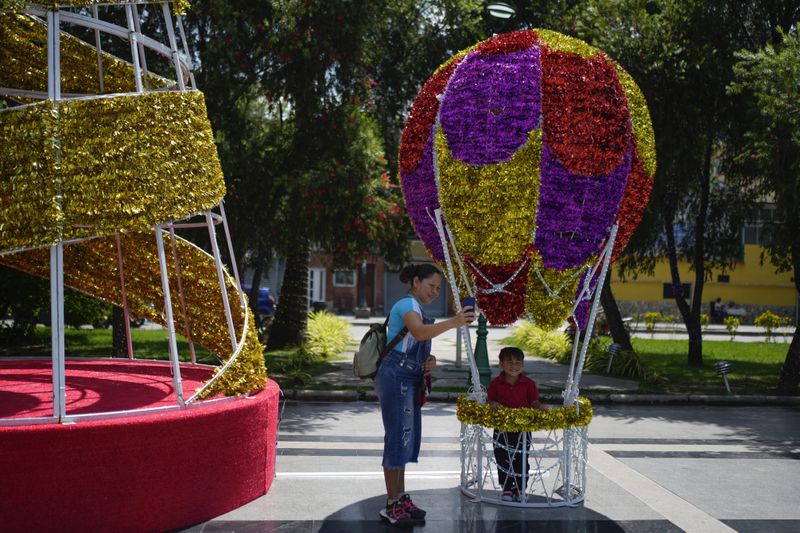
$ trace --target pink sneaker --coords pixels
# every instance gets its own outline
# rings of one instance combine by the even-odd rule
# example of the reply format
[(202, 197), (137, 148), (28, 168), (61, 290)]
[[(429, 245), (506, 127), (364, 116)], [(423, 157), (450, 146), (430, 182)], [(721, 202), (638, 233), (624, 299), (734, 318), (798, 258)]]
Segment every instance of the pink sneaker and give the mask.
[(403, 507), (404, 510), (409, 514), (412, 519), (417, 520), (425, 520), (426, 512), (415, 505), (412, 501), (410, 495), (406, 493), (400, 497), (399, 502)]
[(387, 503), (385, 507), (379, 511), (380, 518), (393, 526), (404, 527), (413, 527), (414, 521), (399, 500), (392, 503)]

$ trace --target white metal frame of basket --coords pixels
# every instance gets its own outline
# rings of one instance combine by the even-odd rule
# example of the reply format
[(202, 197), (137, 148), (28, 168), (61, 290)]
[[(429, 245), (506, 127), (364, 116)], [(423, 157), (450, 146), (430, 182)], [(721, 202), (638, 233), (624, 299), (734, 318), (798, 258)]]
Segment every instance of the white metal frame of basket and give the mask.
[[(495, 444), (491, 429), (478, 424), (462, 423), (460, 436), (461, 452), (461, 467), (460, 486), (462, 493), (477, 501), (513, 507), (546, 507), (575, 506), (584, 500), (586, 493), (586, 470), (588, 446), (588, 425), (523, 434), (517, 449), (511, 451), (522, 455), (522, 466), (532, 462), (527, 473), (515, 472), (512, 466), (505, 474), (525, 478), (525, 490), (521, 492), (517, 501), (503, 501), (502, 496), (503, 488), (499, 485), (497, 464), (494, 454)], [(579, 385), (600, 301), (600, 296), (609, 266), (618, 228), (616, 222), (608, 231), (608, 238), (596, 262), (588, 269), (572, 311), (572, 317), (580, 302), (588, 300), (592, 304), (585, 333), (581, 342), (581, 333), (575, 319), (576, 329), (568, 376), (562, 394), (564, 407), (575, 406), (579, 391)], [(459, 295), (449, 247), (454, 250), (463, 277), (465, 268), (460, 263), (455, 242), (444, 221), (441, 209), (436, 209), (433, 217), (441, 242), (452, 294)], [(467, 398), (480, 403), (486, 403), (486, 392), (481, 384), (467, 327), (462, 327), (471, 373), (472, 384)], [(467, 280), (462, 279), (470, 294), (475, 296), (475, 290)], [(461, 303), (455, 298), (456, 309), (460, 313)]]
[[(69, 415), (66, 410), (64, 315), (64, 285), (63, 240), (50, 247), (52, 378), (54, 403), (52, 416), (0, 419), (0, 426), (51, 423), (73, 423), (79, 420), (131, 416), (147, 412), (188, 408), (234, 362), (244, 346), (248, 323), (252, 318), (241, 287), (223, 203), (218, 204), (219, 215), (213, 209), (201, 214), (206, 220), (200, 223), (174, 221), (153, 227), (158, 253), (168, 334), (169, 356), (177, 402), (175, 406), (110, 412)], [(163, 240), (163, 232), (169, 231), (173, 245), (172, 256), (179, 277), (180, 268), (174, 248), (174, 228), (199, 227), (208, 228), (231, 344), (231, 355), (221, 370), (189, 398), (184, 400), (174, 323), (172, 313), (173, 307), (167, 271), (167, 258)], [(65, 23), (84, 27), (94, 31), (98, 61), (98, 77), (101, 90), (103, 85), (103, 73), (100, 38), (100, 32), (130, 41), (136, 93), (144, 93), (150, 90), (142, 72), (148, 75), (144, 49), (150, 49), (172, 61), (177, 76), (177, 91), (196, 90), (192, 63), (181, 15), (173, 19), (168, 2), (160, 2), (167, 31), (169, 46), (141, 33), (138, 1), (116, 3), (108, 6), (125, 8), (127, 28), (100, 19), (96, 5), (91, 6), (91, 16), (72, 11), (43, 9), (35, 5), (28, 5), (20, 12), (43, 20), (47, 28), (48, 93), (1, 87), (0, 95), (46, 99), (56, 102), (67, 99), (86, 98), (88, 95), (61, 95), (60, 50), (60, 26)], [(242, 331), (236, 334), (226, 290), (226, 279), (231, 277), (225, 272), (218, 246), (215, 225), (223, 225), (235, 282), (245, 316)], [(120, 267), (120, 279), (128, 342), (128, 358), (134, 358), (130, 335), (124, 273)], [(175, 32), (176, 23), (184, 49), (179, 51)], [(121, 267), (123, 251), (117, 234), (118, 259)], [(193, 344), (188, 336), (192, 363), (196, 363)], [(184, 78), (187, 73), (190, 86), (186, 86)], [(181, 290), (180, 304), (185, 308)], [(106, 98), (110, 95), (87, 97)]]

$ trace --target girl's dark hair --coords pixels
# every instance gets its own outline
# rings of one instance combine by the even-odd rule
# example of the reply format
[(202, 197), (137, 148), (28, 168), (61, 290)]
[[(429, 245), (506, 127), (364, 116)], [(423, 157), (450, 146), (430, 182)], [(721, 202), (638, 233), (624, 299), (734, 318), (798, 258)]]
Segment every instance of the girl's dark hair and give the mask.
[(400, 274), (400, 281), (404, 283), (413, 284), (414, 277), (423, 280), (435, 274), (442, 275), (441, 271), (437, 267), (430, 263), (423, 263), (421, 264), (414, 264), (405, 266)]
[(507, 359), (511, 359), (524, 360), (524, 354), (522, 350), (516, 347), (507, 346), (502, 348), (499, 354), (499, 360), (502, 361)]

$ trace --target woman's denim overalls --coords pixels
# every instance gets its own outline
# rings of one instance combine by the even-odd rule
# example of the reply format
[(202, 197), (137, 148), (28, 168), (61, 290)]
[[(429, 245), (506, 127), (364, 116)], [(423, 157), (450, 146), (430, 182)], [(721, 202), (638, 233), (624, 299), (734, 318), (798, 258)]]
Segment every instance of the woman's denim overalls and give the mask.
[[(382, 466), (386, 468), (403, 468), (408, 462), (417, 462), (421, 440), (421, 411), (418, 399), (418, 388), (421, 382), (422, 364), (431, 353), (431, 340), (417, 341), (407, 353), (393, 349), (382, 361), (375, 379), (375, 389), (380, 402), (385, 434)], [(431, 324), (435, 321), (423, 315), (423, 324)]]

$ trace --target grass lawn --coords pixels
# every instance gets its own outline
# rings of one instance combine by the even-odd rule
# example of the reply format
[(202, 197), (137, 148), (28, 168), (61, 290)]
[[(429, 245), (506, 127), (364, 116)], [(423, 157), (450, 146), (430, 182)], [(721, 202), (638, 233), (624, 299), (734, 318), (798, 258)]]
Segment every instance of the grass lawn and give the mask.
[[(633, 344), (649, 376), (641, 381), (639, 391), (645, 393), (725, 394), (723, 380), (714, 372), (714, 363), (719, 360), (729, 361), (732, 367), (728, 380), (734, 394), (775, 394), (778, 377), (789, 345), (784, 343), (749, 343), (726, 341), (704, 341), (703, 348), (704, 365), (698, 369), (687, 365), (688, 341), (633, 338)], [(340, 388), (351, 389), (355, 387), (336, 387), (314, 377), (337, 370), (333, 360), (351, 357), (353, 343), (340, 357), (316, 359), (306, 357), (296, 349), (266, 352), (265, 359), (269, 376), (287, 389), (298, 388), (322, 390)], [(112, 329), (86, 330), (67, 329), (65, 333), (66, 356), (109, 357), (112, 341)], [(166, 330), (131, 329), (134, 357), (146, 359), (168, 359), (168, 343)], [(0, 347), (0, 355), (33, 356), (50, 357), (50, 328), (38, 327), (35, 340), (20, 346)], [(200, 346), (195, 346), (198, 362), (212, 364), (217, 362), (216, 357)], [(186, 361), (190, 360), (188, 344), (183, 337), (177, 336), (179, 359)], [(363, 386), (355, 389), (372, 388), (368, 379)], [(606, 346), (611, 339), (602, 338)]]
[(714, 362), (722, 360), (731, 362), (731, 370), (728, 376), (728, 381), (734, 394), (774, 394), (779, 374), (787, 352), (789, 345), (763, 342), (751, 343), (724, 341), (703, 341), (703, 366), (698, 368), (687, 365), (688, 340), (662, 340), (633, 338), (632, 342), (647, 370), (653, 377), (640, 382), (640, 392), (660, 393), (726, 394), (723, 379), (715, 374)]
[[(65, 352), (67, 357), (110, 357), (112, 342), (112, 329), (83, 330), (65, 329)], [(166, 330), (132, 328), (131, 335), (134, 357), (141, 359), (169, 359), (169, 350)], [(38, 326), (36, 330), (35, 339), (22, 345), (0, 348), (0, 355), (29, 356), (51, 357), (51, 331), (49, 327)], [(210, 352), (195, 344), (196, 357), (198, 362), (208, 364), (214, 364), (218, 361)], [(190, 361), (189, 345), (185, 338), (177, 336), (177, 345), (180, 361)]]

